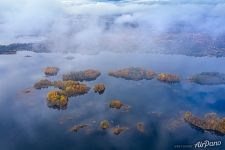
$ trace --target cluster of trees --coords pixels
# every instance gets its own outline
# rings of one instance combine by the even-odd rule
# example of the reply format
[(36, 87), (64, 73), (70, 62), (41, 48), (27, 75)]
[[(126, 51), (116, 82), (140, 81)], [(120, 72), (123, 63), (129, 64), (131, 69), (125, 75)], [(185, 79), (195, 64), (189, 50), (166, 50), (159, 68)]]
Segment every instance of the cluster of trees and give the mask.
[(114, 71), (110, 71), (109, 74), (111, 76), (119, 78), (123, 78), (129, 80), (141, 80), (146, 79), (148, 80), (153, 79), (156, 75), (156, 74), (154, 71), (150, 70), (146, 70), (142, 68), (138, 67), (131, 67), (129, 68), (125, 68), (120, 70)]
[(65, 81), (69, 80), (80, 81), (89, 81), (97, 79), (101, 74), (100, 71), (91, 69), (89, 69), (87, 70), (75, 72), (71, 72), (63, 75), (63, 80)]
[(225, 133), (225, 118), (221, 118), (217, 117), (216, 113), (207, 113), (203, 119), (199, 118), (195, 116), (190, 112), (185, 112), (184, 115), (184, 120), (194, 126), (199, 128), (203, 130), (207, 130), (216, 132), (224, 135)]

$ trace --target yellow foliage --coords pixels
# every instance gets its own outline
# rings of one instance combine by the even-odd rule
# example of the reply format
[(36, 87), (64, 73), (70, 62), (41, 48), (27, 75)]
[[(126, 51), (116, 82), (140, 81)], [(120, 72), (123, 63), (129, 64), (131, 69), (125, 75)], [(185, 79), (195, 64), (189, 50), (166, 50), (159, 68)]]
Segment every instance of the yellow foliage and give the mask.
[(68, 98), (65, 94), (64, 96), (64, 93), (60, 91), (50, 91), (47, 95), (47, 99), (49, 103), (50, 106), (59, 108), (63, 108), (67, 106)]
[(99, 92), (97, 93), (102, 94), (105, 90), (105, 85), (101, 83), (102, 84), (96, 84), (94, 87), (94, 92)]
[(110, 124), (108, 120), (104, 120), (100, 122), (100, 126), (102, 129), (106, 129), (109, 128)]

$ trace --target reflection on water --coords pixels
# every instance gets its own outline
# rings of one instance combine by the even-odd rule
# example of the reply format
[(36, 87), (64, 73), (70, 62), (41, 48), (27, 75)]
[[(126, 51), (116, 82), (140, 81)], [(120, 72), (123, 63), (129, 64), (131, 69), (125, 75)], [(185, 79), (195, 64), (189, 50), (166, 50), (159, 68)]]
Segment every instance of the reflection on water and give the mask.
[[(214, 112), (221, 116), (225, 116), (224, 101), (225, 85), (202, 85), (191, 83), (187, 80), (191, 75), (203, 72), (218, 72), (225, 73), (224, 67), (225, 63), (225, 58), (215, 58), (205, 57), (201, 58), (173, 55), (129, 54), (101, 53), (97, 55), (63, 54), (39, 54), (23, 52), (15, 55), (0, 55), (0, 70), (2, 78), (0, 80), (0, 128), (1, 132), (0, 137), (1, 140), (0, 145), (2, 149), (12, 150), (37, 149), (132, 149), (174, 149), (174, 145), (188, 144), (193, 144), (206, 139), (213, 141), (221, 140), (223, 147), (224, 137), (208, 132), (204, 132), (194, 129), (183, 120), (183, 113), (189, 111), (202, 117), (205, 113)], [(46, 88), (39, 90), (32, 89), (33, 84), (41, 79), (47, 78), (51, 81), (57, 81), (62, 79), (63, 74), (73, 71), (85, 70), (90, 68), (101, 70), (101, 75), (95, 81), (83, 81), (83, 83), (92, 88), (99, 83), (104, 83), (105, 87), (105, 91), (100, 95), (92, 89), (87, 94), (69, 98), (67, 109), (63, 110), (52, 109), (47, 106), (46, 96), (48, 92), (56, 89), (53, 87)], [(157, 73), (165, 72), (179, 75), (182, 79), (180, 83), (172, 84), (168, 84), (160, 82), (156, 79), (134, 81), (108, 76), (109, 70), (117, 70), (123, 68), (132, 67), (130, 66), (140, 67), (153, 70)], [(109, 104), (114, 98), (131, 107), (129, 111), (124, 111), (124, 109), (113, 109), (109, 107)], [(52, 76), (46, 77), (42, 71), (46, 66), (55, 66), (61, 69), (56, 76)], [(109, 129), (101, 129), (100, 122), (106, 119), (110, 125)], [(83, 127), (78, 125), (85, 125), (85, 127), (74, 133), (69, 131), (72, 127)], [(118, 136), (114, 134), (123, 130)], [(23, 57), (30, 54), (33, 57)], [(65, 59), (69, 56), (75, 59)]]

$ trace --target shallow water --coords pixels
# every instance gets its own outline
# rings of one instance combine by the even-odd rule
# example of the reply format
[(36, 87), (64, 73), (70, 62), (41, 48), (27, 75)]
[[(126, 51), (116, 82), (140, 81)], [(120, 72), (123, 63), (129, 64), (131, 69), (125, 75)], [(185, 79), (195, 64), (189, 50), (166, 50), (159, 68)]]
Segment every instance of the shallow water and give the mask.
[[(190, 83), (186, 80), (189, 76), (201, 72), (210, 71), (225, 73), (225, 58), (197, 57), (191, 57), (180, 55), (167, 55), (128, 53), (119, 54), (117, 53), (102, 53), (94, 55), (70, 54), (51, 53), (47, 54), (42, 54), (23, 52), (13, 55), (0, 55), (0, 70), (1, 74), (0, 85), (0, 140), (0, 145), (1, 149), (14, 150), (35, 149), (89, 149), (127, 149), (131, 150), (144, 149), (174, 149), (174, 145), (192, 145), (200, 141), (208, 140), (211, 141), (222, 141), (222, 147), (223, 149), (225, 140), (223, 136), (201, 131), (193, 128), (182, 120), (182, 112), (189, 111), (196, 115), (201, 116), (208, 112), (216, 112), (220, 117), (225, 117), (225, 85), (207, 86)], [(92, 89), (86, 95), (70, 98), (68, 105), (66, 110), (58, 110), (47, 107), (46, 95), (52, 88), (37, 90), (33, 90), (29, 93), (24, 93), (23, 90), (31, 87), (38, 80), (46, 78), (42, 71), (45, 66), (56, 66), (60, 68), (59, 74), (55, 77), (47, 77), (52, 80), (61, 79), (63, 73), (88, 69), (97, 69), (101, 71), (102, 75), (94, 81), (84, 82), (92, 88), (94, 84), (100, 82), (106, 84), (106, 91), (101, 95), (95, 94)], [(125, 68), (131, 66), (142, 67), (146, 69), (153, 69), (156, 73), (165, 72), (177, 74), (182, 77), (182, 82), (177, 84), (168, 84), (160, 82), (155, 79), (149, 80), (133, 81), (110, 77), (107, 74), (109, 70)], [(117, 126), (124, 127), (130, 128), (120, 135), (115, 135), (109, 130), (102, 130), (99, 126), (99, 121), (107, 119), (111, 122), (111, 127)], [(112, 99), (119, 99), (124, 103), (132, 107), (130, 112), (125, 112), (122, 110), (116, 110), (108, 108), (108, 102)], [(90, 124), (90, 128), (86, 129), (82, 129), (76, 133), (69, 132), (69, 128), (78, 123)], [(146, 130), (144, 134), (137, 131), (136, 122), (144, 122)], [(69, 60), (65, 58), (72, 55), (75, 59)], [(30, 54), (33, 57), (23, 57)]]

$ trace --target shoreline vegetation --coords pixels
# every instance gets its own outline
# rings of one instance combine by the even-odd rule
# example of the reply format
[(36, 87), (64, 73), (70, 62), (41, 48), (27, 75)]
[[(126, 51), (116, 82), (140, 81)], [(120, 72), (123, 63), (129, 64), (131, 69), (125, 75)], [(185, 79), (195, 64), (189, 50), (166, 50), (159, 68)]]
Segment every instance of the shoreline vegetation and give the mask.
[(5, 45), (0, 45), (0, 55), (3, 54), (16, 54), (18, 50), (19, 51), (30, 51), (38, 53), (49, 53), (50, 51), (45, 44), (37, 43), (11, 43), (13, 44)]
[[(212, 37), (204, 33), (192, 32), (166, 32), (168, 33), (163, 33), (152, 37), (149, 43), (145, 43), (149, 46), (148, 50), (149, 49), (148, 53), (167, 54), (174, 54), (191, 56), (200, 57), (208, 56), (215, 57), (225, 57), (225, 45), (224, 36)], [(8, 45), (1, 45), (0, 43), (0, 54), (16, 54), (17, 51), (30, 51), (38, 53), (47, 53), (51, 52), (52, 48), (51, 47), (47, 42), (42, 42), (44, 43), (12, 43)]]

